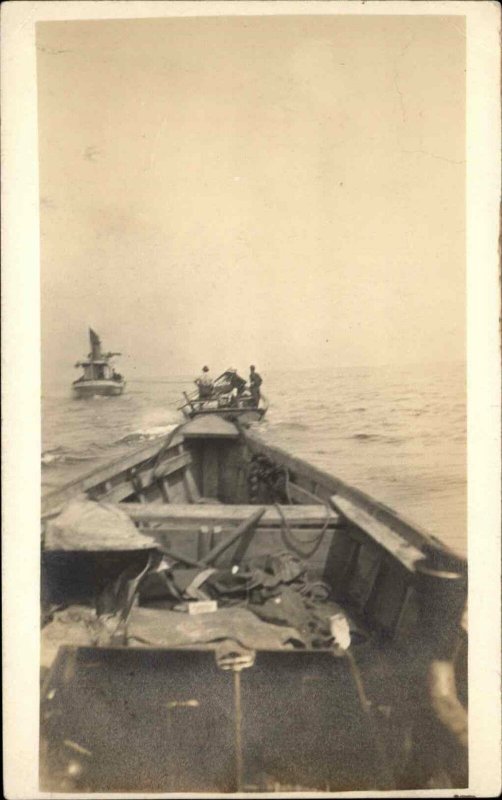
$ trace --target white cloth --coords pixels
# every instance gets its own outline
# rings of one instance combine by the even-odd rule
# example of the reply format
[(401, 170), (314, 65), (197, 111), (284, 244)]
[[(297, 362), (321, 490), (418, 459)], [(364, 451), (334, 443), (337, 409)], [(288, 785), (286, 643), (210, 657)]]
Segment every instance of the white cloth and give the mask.
[(204, 386), (208, 386), (212, 385), (213, 381), (211, 377), (209, 372), (203, 372), (199, 378), (198, 377), (198, 382), (199, 384)]

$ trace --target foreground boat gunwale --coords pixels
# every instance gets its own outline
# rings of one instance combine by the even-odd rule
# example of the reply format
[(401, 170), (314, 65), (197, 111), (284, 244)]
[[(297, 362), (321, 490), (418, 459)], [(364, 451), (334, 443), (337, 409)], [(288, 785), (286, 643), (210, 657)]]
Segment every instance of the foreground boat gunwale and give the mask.
[(437, 548), (461, 562), (466, 562), (465, 558), (447, 545), (442, 540), (431, 534), (414, 522), (408, 520), (406, 516), (342, 479), (315, 466), (303, 459), (292, 455), (278, 446), (264, 442), (255, 432), (245, 431), (246, 443), (251, 450), (270, 454), (290, 468), (300, 470), (306, 466), (318, 490), (327, 484), (332, 495), (339, 494), (360, 504), (363, 509), (376, 517), (381, 514), (384, 518), (382, 522), (394, 530), (393, 525), (397, 525), (396, 532), (405, 536), (410, 535), (419, 537), (416, 542), (410, 542), (419, 546), (424, 544)]
[[(141, 445), (127, 453), (96, 466), (66, 484), (52, 489), (41, 496), (41, 504), (42, 518), (57, 513), (63, 503), (80, 493), (89, 490), (117, 474), (134, 468), (159, 455), (168, 442), (173, 448), (183, 443), (183, 437), (175, 438), (171, 432), (157, 439), (153, 442)], [(174, 432), (178, 431), (177, 427)]]
[[(244, 428), (238, 423), (234, 423), (239, 435), (251, 452), (272, 457), (292, 472), (307, 473), (304, 477), (312, 482), (311, 490), (299, 485), (299, 488), (322, 502), (336, 505), (336, 495), (346, 498), (416, 547), (451, 558), (466, 570), (467, 560), (438, 538), (394, 509), (354, 486), (275, 445), (267, 443), (256, 433)], [(41, 502), (42, 518), (56, 513), (61, 504), (82, 492), (89, 491), (117, 475), (141, 467), (153, 458), (161, 456), (164, 449), (182, 446), (185, 442), (184, 429), (190, 423), (181, 423), (169, 433), (128, 453), (97, 466), (66, 484), (42, 495)]]
[[(375, 688), (375, 680), (385, 680), (384, 702), (391, 702), (410, 716), (431, 713), (446, 735), (456, 742), (455, 746), (465, 750), (467, 739), (467, 714), (458, 697), (455, 680), (455, 664), (458, 643), (466, 641), (466, 631), (460, 621), (459, 604), (463, 601), (465, 562), (436, 539), (360, 490), (277, 447), (264, 442), (260, 436), (236, 423), (208, 421), (203, 423), (185, 423), (160, 438), (93, 469), (73, 481), (46, 494), (42, 502), (44, 523), (59, 513), (62, 504), (86, 491), (89, 499), (128, 514), (141, 533), (152, 538), (152, 548), (162, 551), (163, 536), (175, 555), (177, 546), (195, 535), (198, 545), (211, 546), (209, 538), (218, 529), (216, 548), (250, 512), (267, 506), (256, 530), (255, 544), (265, 543), (270, 553), (275, 549), (271, 537), (280, 542), (283, 515), (301, 529), (302, 518), (318, 532), (329, 518), (327, 549), (322, 575), (328, 575), (334, 601), (371, 639), (371, 648), (359, 650), (354, 641), (354, 655), (370, 672), (373, 702), (381, 691)], [(254, 498), (249, 487), (251, 468), (261, 463), (284, 471), (289, 505), (275, 497), (266, 501)], [(361, 553), (376, 557), (377, 568), (361, 600), (353, 592), (354, 568)], [(145, 653), (146, 664), (152, 653), (172, 651), (173, 647), (130, 642), (123, 650)], [(216, 649), (207, 643), (199, 648), (178, 644), (179, 651)], [(77, 556), (86, 554), (78, 539), (75, 547), (66, 548)], [(235, 497), (228, 491), (228, 474), (236, 480)], [(408, 688), (400, 699), (395, 682), (403, 681)], [(343, 567), (347, 545), (349, 572), (348, 582)], [(321, 654), (334, 651), (314, 647), (304, 652)], [(200, 495), (191, 491), (187, 477), (199, 487)], [(236, 478), (239, 458), (245, 479)], [(121, 550), (114, 531), (111, 549)], [(91, 550), (92, 559), (100, 559), (100, 551)], [(235, 563), (231, 553), (222, 565)], [(199, 471), (208, 468), (208, 481)], [(179, 500), (182, 486), (187, 499)], [(337, 560), (329, 560), (332, 550)], [(416, 685), (420, 693), (413, 699)], [(257, 647), (256, 653), (269, 652)]]

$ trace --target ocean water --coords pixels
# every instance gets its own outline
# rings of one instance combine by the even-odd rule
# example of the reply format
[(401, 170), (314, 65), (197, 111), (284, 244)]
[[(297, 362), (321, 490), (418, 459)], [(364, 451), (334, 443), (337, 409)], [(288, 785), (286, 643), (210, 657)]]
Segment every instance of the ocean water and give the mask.
[[(435, 364), (403, 367), (341, 367), (325, 371), (313, 370), (261, 373), (264, 380), (262, 389), (270, 404), (265, 420), (252, 426), (265, 439), (360, 488), (443, 540), (461, 554), (466, 554), (466, 403), (465, 366), (461, 364)], [(45, 385), (42, 399), (42, 489), (47, 490), (71, 480), (98, 465), (128, 452), (142, 442), (163, 435), (183, 419), (178, 407), (182, 404), (182, 392), (193, 389), (193, 376), (172, 376), (163, 378), (128, 381), (125, 395), (117, 398), (72, 399), (68, 385)]]

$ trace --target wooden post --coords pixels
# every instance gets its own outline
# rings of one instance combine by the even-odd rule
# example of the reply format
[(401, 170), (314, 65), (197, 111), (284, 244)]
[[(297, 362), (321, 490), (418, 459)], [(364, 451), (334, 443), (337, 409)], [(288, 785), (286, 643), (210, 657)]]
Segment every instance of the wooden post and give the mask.
[(202, 480), (203, 496), (217, 498), (219, 486), (219, 468), (218, 445), (208, 440), (205, 444), (203, 452), (202, 475)]
[(197, 561), (203, 561), (210, 551), (210, 544), (209, 540), (210, 530), (208, 525), (202, 525), (198, 533), (197, 542)]
[(234, 532), (222, 542), (213, 548), (202, 561), (205, 564), (211, 564), (215, 562), (218, 557), (246, 532), (252, 528), (255, 528), (258, 522), (265, 512), (265, 508), (258, 509), (259, 510), (238, 526)]

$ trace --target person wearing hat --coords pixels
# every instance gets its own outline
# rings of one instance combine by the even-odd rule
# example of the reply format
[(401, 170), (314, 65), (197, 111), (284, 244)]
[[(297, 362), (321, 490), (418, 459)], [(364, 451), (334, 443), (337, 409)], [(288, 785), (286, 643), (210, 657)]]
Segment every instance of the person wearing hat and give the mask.
[(262, 379), (258, 372), (256, 372), (255, 366), (251, 364), (250, 369), (249, 381), (250, 391), (255, 407), (259, 405), (260, 398), (261, 396), (260, 387), (262, 383)]
[(198, 386), (199, 392), (199, 399), (208, 399), (212, 397), (213, 391), (213, 381), (210, 375), (208, 366), (204, 366), (202, 370), (202, 374), (199, 378), (195, 380), (195, 384)]

